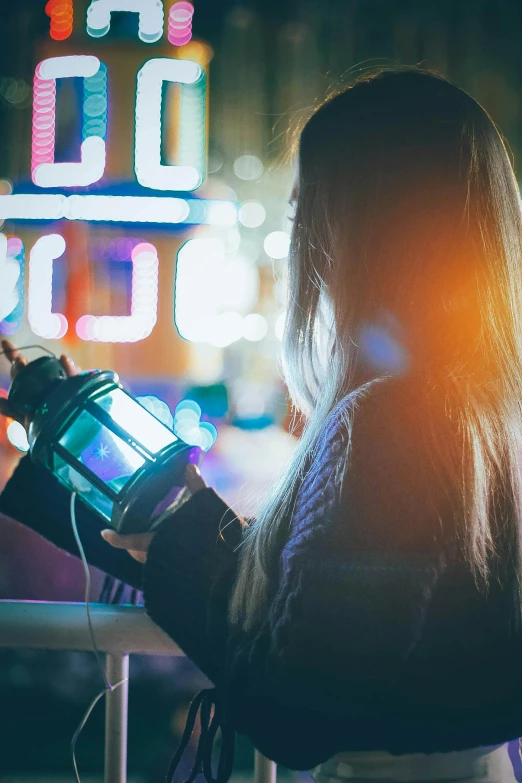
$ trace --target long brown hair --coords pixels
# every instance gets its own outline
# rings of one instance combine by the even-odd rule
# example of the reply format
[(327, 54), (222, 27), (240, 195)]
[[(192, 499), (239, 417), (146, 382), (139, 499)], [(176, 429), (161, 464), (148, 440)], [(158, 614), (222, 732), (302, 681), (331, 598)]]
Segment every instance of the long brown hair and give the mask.
[[(306, 415), (306, 424), (292, 460), (242, 540), (238, 576), (230, 605), (229, 620), (247, 630), (261, 620), (270, 594), (270, 578), (288, 527), (296, 492), (327, 417), (338, 402), (350, 394), (354, 401), (371, 393), (371, 382), (397, 375), (416, 390), (419, 405), (434, 399), (460, 435), (456, 464), (444, 466), (452, 486), (460, 547), (477, 580), (486, 584), (500, 535), (509, 541), (510, 560), (503, 565), (517, 581), (519, 564), (522, 432), (522, 229), (519, 192), (506, 144), (490, 116), (472, 97), (441, 75), (417, 66), (391, 66), (366, 71), (319, 106), (299, 134), (295, 216), (288, 267), (288, 302), (283, 344), (283, 372), (296, 410)], [(427, 427), (430, 454), (448, 454), (441, 431)], [(503, 518), (495, 523), (492, 504), (499, 493), (510, 500)], [(387, 349), (375, 348), (375, 334), (392, 335)], [(352, 428), (354, 405), (346, 415), (346, 428)], [(343, 476), (350, 446), (338, 467)]]

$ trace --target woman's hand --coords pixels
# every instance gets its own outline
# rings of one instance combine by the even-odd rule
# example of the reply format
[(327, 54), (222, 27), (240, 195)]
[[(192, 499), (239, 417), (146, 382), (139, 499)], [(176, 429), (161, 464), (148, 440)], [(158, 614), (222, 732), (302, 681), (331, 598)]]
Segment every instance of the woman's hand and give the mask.
[[(6, 358), (11, 364), (11, 380), (12, 382), (21, 369), (28, 364), (27, 360), (16, 347), (13, 343), (5, 339), (1, 341), (2, 350)], [(27, 429), (29, 423), (27, 418), (20, 416), (11, 410), (8, 401), (4, 398), (0, 398), (0, 415), (12, 418), (21, 423)], [(60, 361), (68, 376), (78, 375), (81, 371), (69, 357), (62, 355)]]
[[(148, 549), (155, 533), (149, 533), (126, 535), (121, 535), (110, 529), (106, 529), (101, 532), (103, 539), (116, 548), (126, 549), (133, 558), (139, 562), (145, 563), (147, 558)], [(192, 495), (207, 486), (202, 478), (198, 467), (191, 463), (186, 466), (185, 475), (186, 484)]]

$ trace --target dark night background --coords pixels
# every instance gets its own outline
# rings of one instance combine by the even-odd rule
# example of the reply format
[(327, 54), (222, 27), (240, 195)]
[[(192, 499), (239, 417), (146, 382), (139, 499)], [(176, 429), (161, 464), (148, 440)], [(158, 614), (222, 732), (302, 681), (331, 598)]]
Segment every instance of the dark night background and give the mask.
[[(391, 60), (436, 68), (474, 96), (487, 109), (506, 137), (518, 172), (522, 146), (522, 3), (503, 0), (264, 0), (241, 3), (237, 0), (195, 0), (194, 34), (212, 46), (209, 156), (222, 161), (224, 176), (229, 176), (236, 156), (251, 151), (268, 163), (277, 161), (286, 150), (286, 131), (300, 111), (306, 110), (351, 69), (360, 64)], [(46, 653), (38, 651), (0, 651), (0, 781), (73, 780), (68, 742), (87, 705), (102, 684), (91, 653)], [(131, 662), (129, 749), (129, 779), (152, 783), (160, 782), (179, 738), (188, 701), (207, 681), (187, 660), (135, 657)], [(31, 105), (36, 43), (48, 34), (49, 18), (44, 14), (44, 0), (0, 0), (2, 41), (0, 49), (0, 177), (17, 182), (28, 178), (31, 131)], [(78, 758), (83, 782), (103, 777), (103, 708), (98, 706), (78, 742)], [(17, 580), (0, 584), (1, 597), (24, 597), (26, 567), (37, 568), (13, 549), (11, 557), (17, 557)], [(119, 41), (136, 39), (135, 15), (118, 15), (110, 34)], [(236, 758), (236, 778), (252, 775), (253, 748), (240, 738)], [(45, 577), (40, 581), (41, 598), (57, 600), (61, 594), (58, 579), (51, 590)], [(24, 537), (25, 552), (38, 552), (37, 536)], [(284, 209), (284, 198), (277, 191), (276, 209)], [(65, 573), (70, 566), (66, 560), (55, 562)]]

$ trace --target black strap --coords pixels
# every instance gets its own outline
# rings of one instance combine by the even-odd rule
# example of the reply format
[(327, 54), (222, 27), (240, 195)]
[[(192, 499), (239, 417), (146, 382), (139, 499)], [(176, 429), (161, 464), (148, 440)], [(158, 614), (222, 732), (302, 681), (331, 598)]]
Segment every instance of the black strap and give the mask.
[[(194, 765), (191, 773), (185, 783), (193, 783), (198, 774), (203, 772), (207, 783), (227, 783), (233, 771), (235, 744), (235, 731), (224, 714), (217, 688), (200, 690), (191, 702), (183, 735), (179, 746), (167, 772), (166, 783), (173, 783), (173, 777), (191, 738), (198, 713), (201, 709), (200, 715), (201, 729)], [(216, 778), (212, 774), (212, 755), (214, 739), (218, 728), (221, 728), (222, 740)], [(210, 719), (212, 706), (214, 706), (214, 716)]]

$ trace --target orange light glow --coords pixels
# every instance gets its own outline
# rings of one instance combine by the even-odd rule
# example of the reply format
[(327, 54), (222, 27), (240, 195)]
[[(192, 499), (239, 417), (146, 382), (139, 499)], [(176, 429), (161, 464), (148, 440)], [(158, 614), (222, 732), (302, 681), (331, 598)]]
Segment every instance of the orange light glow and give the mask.
[(50, 37), (54, 40), (59, 41), (67, 39), (72, 33), (73, 27), (73, 0), (48, 0), (45, 9), (45, 13), (51, 18), (50, 31)]

